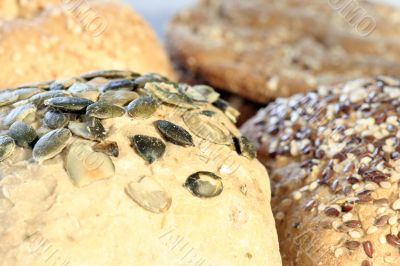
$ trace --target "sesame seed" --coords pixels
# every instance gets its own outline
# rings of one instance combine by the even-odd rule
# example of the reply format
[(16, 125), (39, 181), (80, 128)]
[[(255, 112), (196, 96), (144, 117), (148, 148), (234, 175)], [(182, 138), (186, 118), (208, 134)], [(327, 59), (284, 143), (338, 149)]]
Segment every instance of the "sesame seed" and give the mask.
[(288, 198), (284, 198), (286, 199), (282, 200), (281, 205), (283, 207), (287, 207), (291, 205), (293, 201), (291, 200), (293, 199)]
[(387, 242), (385, 235), (380, 235), (379, 238), (380, 243), (382, 244), (386, 244)]
[(343, 255), (344, 251), (343, 248), (337, 248), (334, 253), (336, 258), (338, 258)]
[(378, 231), (378, 227), (374, 226), (370, 226), (367, 230), (367, 233), (368, 235), (376, 233)]
[(349, 213), (344, 214), (342, 217), (343, 222), (349, 221), (352, 220), (353, 216), (352, 213), (349, 212)]
[(311, 183), (309, 187), (310, 192), (311, 191), (314, 191), (318, 186), (318, 182), (316, 181), (315, 181)]
[(297, 201), (301, 199), (302, 195), (303, 194), (299, 191), (295, 191), (293, 194), (294, 201), (295, 200)]
[(391, 183), (387, 181), (383, 181), (378, 184), (383, 188), (388, 189), (392, 188), (391, 187)]
[(393, 203), (392, 208), (395, 210), (400, 210), (400, 199), (398, 199)]
[(391, 234), (396, 235), (398, 235), (399, 231), (397, 227), (398, 226), (392, 226), (390, 230), (391, 232)]
[(275, 217), (277, 220), (283, 220), (285, 216), (286, 215), (282, 212), (278, 212)]
[(398, 220), (397, 222), (398, 219), (397, 216), (394, 216), (390, 217), (388, 221), (389, 225), (393, 225), (397, 224)]
[(386, 207), (381, 207), (377, 209), (377, 214), (381, 214), (385, 213), (386, 209)]
[(354, 230), (350, 231), (348, 233), (350, 236), (351, 237), (354, 239), (358, 239), (362, 237), (363, 235), (364, 234), (360, 231)]

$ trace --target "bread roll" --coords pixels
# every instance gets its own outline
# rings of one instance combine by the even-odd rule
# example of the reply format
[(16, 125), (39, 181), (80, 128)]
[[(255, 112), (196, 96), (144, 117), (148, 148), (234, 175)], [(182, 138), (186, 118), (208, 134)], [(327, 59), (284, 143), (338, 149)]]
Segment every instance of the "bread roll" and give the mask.
[(90, 265), (104, 266), (137, 265), (266, 265), (270, 266), (281, 265), (277, 235), (270, 205), (270, 188), (266, 170), (255, 158), (254, 147), (240, 133), (231, 122), (237, 115), (231, 107), (219, 105), (218, 94), (210, 87), (172, 83), (158, 74), (141, 75), (125, 71), (103, 71), (82, 75), (70, 80), (37, 83), (36, 87), (26, 87), (0, 92), (0, 160), (0, 254), (2, 265), (69, 265), (73, 266)]
[(376, 79), (361, 79), (352, 81), (339, 86), (329, 86), (321, 87), (316, 91), (277, 100), (258, 112), (256, 116), (244, 126), (242, 132), (258, 143), (259, 156), (270, 171), (273, 195), (272, 204), (277, 225), (284, 265), (319, 265), (392, 266), (399, 265), (400, 229), (399, 219), (400, 203), (399, 187), (400, 173), (400, 135), (399, 131), (400, 91), (400, 80), (387, 77), (380, 77)]
[(64, 1), (56, 5), (50, 5), (42, 12), (35, 13), (32, 17), (7, 20), (0, 20), (0, 65), (3, 66), (0, 75), (0, 88), (12, 87), (17, 85), (35, 80), (46, 80), (77, 75), (83, 72), (104, 68), (129, 69), (140, 72), (156, 71), (173, 79), (172, 69), (164, 51), (153, 32), (142, 18), (128, 7), (116, 1), (79, 1), (80, 5), (72, 5), (77, 1)]
[(213, 85), (260, 103), (265, 103), (276, 97), (286, 97), (296, 93), (312, 90), (319, 84), (334, 84), (363, 76), (378, 75), (400, 75), (399, 9), (370, 1), (262, 0), (202, 0), (197, 4), (178, 13), (171, 23), (167, 36), (167, 42), (173, 58), (179, 67), (191, 72)]
[(0, 17), (8, 19), (19, 18), (29, 18), (36, 15), (48, 7), (54, 5), (58, 5), (62, 3), (66, 4), (74, 2), (74, 0), (17, 0), (2, 0), (0, 3)]

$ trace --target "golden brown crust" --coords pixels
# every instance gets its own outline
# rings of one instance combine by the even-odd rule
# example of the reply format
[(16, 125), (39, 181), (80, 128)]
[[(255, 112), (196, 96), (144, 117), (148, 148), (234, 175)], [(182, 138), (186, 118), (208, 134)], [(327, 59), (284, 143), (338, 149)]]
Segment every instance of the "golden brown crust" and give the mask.
[[(270, 187), (266, 170), (254, 156), (254, 151), (248, 144), (238, 149), (233, 143), (236, 138), (243, 139), (231, 120), (236, 114), (228, 107), (222, 110), (211, 104), (219, 97), (212, 88), (194, 87), (170, 82), (160, 75), (148, 74), (141, 76), (129, 71), (104, 71), (82, 75), (67, 82), (62, 80), (41, 83), (40, 88), (22, 88), (0, 92), (0, 264), (17, 266), (78, 265), (117, 266), (126, 265), (155, 266), (162, 265), (281, 266), (276, 229), (270, 204)], [(66, 119), (65, 123), (50, 123), (62, 114)], [(132, 99), (128, 93), (137, 94)]]
[[(77, 75), (83, 72), (106, 68), (127, 69), (139, 72), (154, 71), (173, 78), (173, 71), (163, 49), (157, 39), (154, 33), (143, 19), (129, 8), (117, 2), (107, 1), (84, 1), (80, 9), (74, 9), (64, 5), (53, 6), (30, 19), (0, 20), (0, 65), (4, 66), (0, 74), (0, 88), (9, 87), (34, 80), (42, 80), (55, 79), (56, 77)], [(117, 14), (119, 19), (114, 19)]]
[(376, 22), (376, 26), (370, 35), (366, 30), (357, 32), (357, 25), (348, 22), (342, 13), (323, 1), (308, 1), (307, 4), (298, 0), (273, 1), (253, 0), (249, 1), (231, 0), (203, 0), (196, 6), (183, 11), (172, 20), (167, 36), (169, 48), (175, 61), (215, 86), (220, 87), (255, 101), (264, 103), (268, 100), (280, 96), (287, 96), (314, 88), (319, 83), (330, 84), (364, 76), (384, 74), (395, 75), (400, 74), (399, 56), (399, 25), (396, 17), (400, 13), (396, 9), (362, 0), (362, 18), (372, 18)]
[(284, 265), (327, 265), (344, 265), (366, 266), (397, 265), (399, 260), (400, 234), (399, 214), (400, 209), (399, 190), (400, 151), (399, 112), (400, 80), (384, 77), (375, 79), (360, 79), (335, 87), (321, 87), (315, 92), (295, 95), (289, 98), (278, 99), (262, 110), (241, 129), (243, 133), (258, 143), (258, 149), (264, 163), (270, 171), (273, 195), (272, 203), (277, 225)]

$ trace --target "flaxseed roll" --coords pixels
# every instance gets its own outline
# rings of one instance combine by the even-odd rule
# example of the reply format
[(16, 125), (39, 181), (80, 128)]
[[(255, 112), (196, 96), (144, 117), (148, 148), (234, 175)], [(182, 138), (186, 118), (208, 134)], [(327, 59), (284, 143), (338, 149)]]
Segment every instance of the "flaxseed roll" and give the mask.
[(399, 265), (400, 231), (400, 196), (399, 192), (400, 168), (400, 80), (387, 77), (380, 77), (376, 79), (361, 79), (349, 82), (339, 86), (329, 86), (321, 87), (316, 91), (278, 99), (262, 110), (242, 128), (242, 133), (257, 142), (259, 156), (270, 172), (273, 194), (272, 201), (273, 211), (276, 219), (281, 251), (284, 265), (302, 266), (317, 265), (392, 266)]
[(171, 82), (159, 74), (137, 74), (132, 71), (94, 71), (74, 78), (37, 83), (0, 92), (0, 256), (2, 265), (25, 266), (63, 265), (78, 266), (86, 265), (107, 266), (136, 265), (140, 266), (179, 265), (255, 265), (280, 266), (281, 262), (275, 225), (270, 205), (270, 188), (266, 170), (255, 158), (255, 149), (234, 125), (237, 113), (233, 108), (220, 102), (219, 95), (210, 87), (201, 85), (193, 86)]
[(370, 1), (270, 0), (201, 0), (195, 5), (179, 12), (171, 22), (167, 36), (167, 42), (174, 61), (178, 66), (209, 82), (213, 86), (225, 89), (241, 96), (260, 103), (265, 103), (277, 97), (285, 97), (301, 92), (311, 90), (319, 84), (333, 84), (364, 76), (385, 75), (400, 75), (399, 10), (394, 7)]
[(129, 69), (139, 72), (158, 72), (172, 79), (174, 75), (172, 68), (163, 48), (157, 39), (155, 34), (146, 22), (134, 10), (118, 1), (61, 1), (29, 1), (26, 5), (43, 3), (44, 9), (37, 7), (28, 12), (30, 16), (16, 15), (12, 18), (6, 19), (0, 17), (0, 63), (1, 67), (0, 78), (0, 88), (11, 87), (36, 80), (47, 80), (78, 75), (83, 72), (91, 71), (97, 69)]

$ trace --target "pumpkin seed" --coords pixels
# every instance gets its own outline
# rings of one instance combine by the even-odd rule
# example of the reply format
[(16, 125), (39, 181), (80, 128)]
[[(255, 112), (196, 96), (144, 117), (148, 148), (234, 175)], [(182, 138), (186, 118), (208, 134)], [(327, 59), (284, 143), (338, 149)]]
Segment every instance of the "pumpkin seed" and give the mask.
[(217, 144), (221, 144), (228, 145), (232, 144), (230, 133), (220, 122), (213, 117), (210, 117), (199, 112), (186, 112), (183, 116), (183, 120), (190, 130), (192, 132), (197, 136), (201, 138), (212, 142)]
[(18, 96), (18, 99), (19, 101), (24, 100), (30, 98), (35, 95), (39, 93), (45, 92), (41, 89), (37, 88), (31, 88), (27, 87), (29, 88), (22, 88), (14, 90), (13, 93)]
[(93, 117), (95, 117), (101, 119), (105, 119), (119, 117), (124, 115), (125, 113), (125, 109), (119, 106), (110, 104), (103, 102), (97, 102), (87, 107), (86, 111), (86, 115)]
[(237, 123), (237, 119), (241, 113), (234, 108), (226, 101), (222, 99), (218, 99), (217, 101), (213, 102), (213, 105), (219, 109), (224, 112), (224, 113), (233, 123)]
[(215, 91), (212, 87), (205, 85), (196, 85), (191, 88), (196, 91), (203, 96), (203, 97), (208, 103), (212, 103), (218, 100), (220, 96), (220, 94)]
[(49, 106), (66, 111), (80, 111), (84, 110), (88, 106), (94, 103), (93, 102), (93, 101), (83, 98), (77, 97), (71, 97), (66, 96), (62, 97), (59, 97), (51, 98), (45, 101), (45, 105)]
[(80, 122), (69, 122), (68, 127), (72, 132), (73, 134), (88, 140), (100, 140), (104, 139), (106, 135), (106, 131), (101, 123), (98, 119), (94, 118), (90, 118), (86, 120), (88, 121)]
[(66, 114), (59, 110), (48, 110), (45, 114), (43, 119), (44, 123), (48, 128), (53, 129), (62, 128), (66, 126), (69, 122), (70, 119), (68, 114)]
[(3, 161), (11, 156), (14, 150), (16, 145), (14, 139), (8, 136), (0, 136), (0, 162)]
[(9, 105), (17, 101), (18, 99), (18, 95), (14, 94), (12, 91), (8, 91), (6, 90), (1, 92), (0, 93), (0, 107), (4, 106)]
[(17, 145), (24, 148), (28, 148), (37, 138), (38, 137), (36, 132), (34, 128), (31, 126), (23, 122), (19, 121), (13, 123), (10, 128), (9, 130), (9, 134), (15, 141)]
[(193, 87), (188, 85), (182, 85), (184, 86), (180, 86), (180, 90), (189, 98), (195, 101), (202, 102), (208, 102), (208, 99), (206, 95), (204, 95)]
[(55, 80), (49, 80), (51, 81), (37, 82), (23, 84), (15, 88), (18, 89), (33, 88), (37, 88), (43, 90), (48, 90), (50, 86), (54, 81)]
[(22, 105), (15, 108), (8, 113), (4, 120), (4, 124), (7, 126), (9, 126), (15, 122), (18, 121), (24, 121), (29, 115), (34, 114), (36, 113), (37, 109), (35, 105), (31, 104), (25, 104), (27, 105)]
[(183, 94), (170, 92), (171, 86), (174, 90), (175, 88), (171, 85), (163, 83), (146, 83), (145, 88), (145, 89), (150, 91), (151, 92), (158, 98), (165, 103), (187, 109), (194, 109), (199, 107), (195, 106), (191, 100)]
[(205, 110), (201, 111), (201, 114), (206, 115), (204, 116), (212, 117), (216, 115), (217, 114), (213, 111), (208, 110)]
[(77, 82), (73, 84), (68, 90), (73, 96), (88, 99), (94, 101), (96, 101), (100, 93), (96, 86), (89, 83), (85, 83)]
[(46, 100), (49, 99), (56, 97), (69, 96), (71, 95), (71, 93), (67, 91), (47, 91), (45, 92), (44, 92), (36, 94), (29, 99), (30, 102), (35, 105), (39, 108), (41, 108)]
[(136, 77), (140, 75), (138, 74), (130, 71), (120, 70), (96, 70), (98, 71), (94, 71), (81, 75), (80, 77), (86, 80), (90, 80), (99, 77), (110, 79), (118, 79)]
[(115, 142), (110, 142), (106, 141), (106, 142), (97, 143), (92, 147), (94, 151), (104, 153), (110, 156), (117, 157), (119, 156), (119, 148), (117, 143)]
[(108, 91), (100, 95), (99, 100), (99, 102), (104, 102), (121, 106), (124, 106), (129, 103), (133, 100), (137, 98), (139, 98), (139, 96), (136, 92), (130, 91), (126, 91), (120, 90), (122, 91)]
[(148, 211), (155, 213), (162, 213), (167, 211), (170, 207), (172, 202), (172, 198), (168, 195), (164, 188), (155, 180), (149, 177), (143, 177), (137, 182), (132, 182), (127, 185), (126, 189), (126, 193), (141, 207)]
[(157, 109), (158, 105), (156, 100), (153, 97), (149, 96), (142, 96), (132, 101), (127, 107), (127, 111), (130, 116), (136, 118), (147, 118), (151, 116)]
[(156, 73), (148, 73), (141, 76), (139, 77), (134, 80), (134, 84), (135, 88), (144, 88), (147, 82), (159, 82), (168, 81), (168, 79)]
[(46, 160), (50, 159), (58, 155), (67, 145), (69, 140), (72, 136), (71, 131), (62, 127), (61, 129), (56, 129), (48, 133), (41, 137), (35, 145), (33, 149), (33, 158), (38, 162), (42, 162)]
[(51, 91), (64, 90), (68, 89), (71, 86), (76, 82), (79, 82), (84, 80), (80, 78), (71, 77), (73, 78), (68, 78), (56, 80), (51, 83), (49, 87), (50, 92)]
[(214, 197), (220, 195), (223, 190), (223, 184), (221, 178), (213, 173), (204, 171), (200, 171), (189, 176), (186, 181), (184, 185), (193, 195), (202, 198), (209, 198)]
[(192, 137), (190, 133), (183, 128), (168, 121), (164, 120), (159, 120), (154, 122), (157, 128), (164, 137), (167, 140), (177, 145), (186, 146), (186, 145), (193, 146), (194, 146)]
[(151, 164), (152, 163), (158, 159), (162, 157), (165, 152), (166, 147), (164, 143), (159, 139), (157, 138), (144, 135), (136, 135), (132, 137), (130, 137), (130, 140), (135, 149), (140, 156), (146, 161)]
[(90, 118), (89, 121), (86, 122), (88, 132), (97, 140), (103, 140), (106, 136), (106, 131), (100, 120), (96, 118)]
[(119, 90), (123, 89), (128, 90), (133, 90), (134, 88), (134, 81), (129, 79), (115, 79), (117, 80), (112, 80), (105, 84), (102, 90), (104, 92), (106, 92), (112, 90)]
[(234, 137), (234, 143), (237, 153), (241, 155), (250, 159), (254, 159), (256, 157), (257, 153), (255, 146), (251, 143), (247, 137), (243, 136), (242, 136), (238, 138)]
[(108, 179), (115, 175), (115, 168), (113, 163), (109, 156), (103, 153), (93, 151), (90, 144), (80, 142), (76, 142), (70, 146), (67, 153), (64, 166), (74, 185), (80, 187), (89, 185), (94, 182), (101, 180)]

